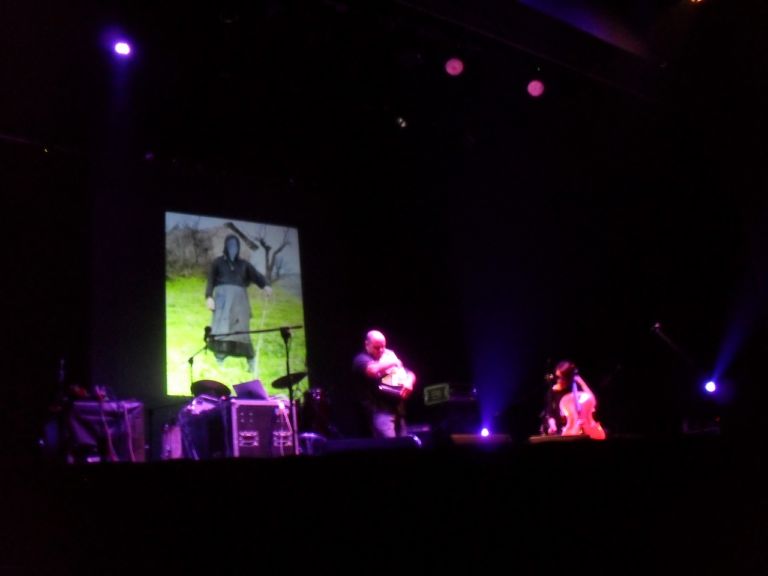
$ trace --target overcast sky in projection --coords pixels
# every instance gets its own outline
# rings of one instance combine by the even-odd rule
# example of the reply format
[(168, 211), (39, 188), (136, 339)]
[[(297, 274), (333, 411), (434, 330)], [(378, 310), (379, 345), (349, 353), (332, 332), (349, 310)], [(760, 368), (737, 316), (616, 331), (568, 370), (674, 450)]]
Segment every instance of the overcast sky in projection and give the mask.
[[(282, 274), (301, 274), (298, 233), (296, 228), (263, 223), (179, 213), (167, 212), (166, 217), (166, 233), (175, 227), (189, 227), (201, 230), (220, 227), (229, 222), (233, 223), (249, 237), (253, 239), (264, 235), (266, 242), (274, 249), (282, 244), (286, 228), (288, 232), (288, 245), (280, 252), (280, 256), (283, 260)], [(263, 251), (252, 252), (252, 258), (259, 258), (259, 264), (264, 264), (261, 262)]]

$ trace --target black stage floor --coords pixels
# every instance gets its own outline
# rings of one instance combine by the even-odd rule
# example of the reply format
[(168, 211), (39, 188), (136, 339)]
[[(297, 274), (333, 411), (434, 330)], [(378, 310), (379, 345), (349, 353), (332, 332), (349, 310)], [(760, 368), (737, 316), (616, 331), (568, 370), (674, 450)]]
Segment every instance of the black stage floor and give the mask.
[(359, 442), (320, 455), (262, 459), (174, 460), (141, 463), (55, 464), (35, 461), (7, 463), (2, 472), (3, 565), (43, 573), (123, 573), (136, 563), (165, 565), (164, 571), (181, 573), (199, 562), (213, 566), (213, 573), (255, 573), (268, 568), (303, 573), (398, 571), (441, 572), (558, 573), (569, 570), (623, 573), (648, 570), (692, 574), (767, 574), (768, 502), (762, 452), (757, 444), (732, 443), (714, 435), (671, 439), (615, 438), (602, 442), (537, 442), (514, 445), (501, 441), (485, 443), (464, 437), (453, 443), (424, 448)]

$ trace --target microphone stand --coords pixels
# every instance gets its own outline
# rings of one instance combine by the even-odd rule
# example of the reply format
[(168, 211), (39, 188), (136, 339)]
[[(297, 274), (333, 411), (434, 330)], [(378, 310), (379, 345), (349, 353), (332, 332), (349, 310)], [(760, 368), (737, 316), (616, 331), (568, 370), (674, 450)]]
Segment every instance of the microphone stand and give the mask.
[(657, 336), (673, 351), (677, 354), (679, 358), (683, 360), (689, 371), (687, 375), (688, 376), (701, 380), (706, 377), (706, 371), (679, 345), (668, 336), (663, 330), (660, 323), (655, 323), (651, 329), (652, 332)]
[(245, 331), (237, 331), (225, 333), (210, 334), (210, 339), (216, 340), (215, 339), (227, 336), (249, 334), (264, 333), (282, 331), (286, 330), (303, 328), (302, 325), (291, 326), (274, 328), (259, 329), (255, 330)]
[(205, 345), (194, 353), (188, 358), (189, 367), (190, 385), (194, 382), (193, 368), (194, 358), (199, 354), (208, 349), (209, 341), (212, 337), (210, 331), (210, 327), (206, 326), (204, 336)]
[[(286, 368), (286, 377), (290, 378), (290, 361), (289, 342), (291, 338), (291, 329), (302, 329), (303, 325), (295, 325), (276, 328), (261, 329), (246, 331), (240, 331), (218, 334), (209, 334), (210, 339), (234, 335), (252, 334), (274, 332), (279, 331), (283, 339), (285, 348)], [(296, 413), (294, 402), (293, 384), (288, 379), (289, 401), (289, 411), (292, 430), (293, 449), (294, 455), (298, 454), (298, 435)]]
[(196, 356), (209, 348), (209, 342), (218, 338), (235, 335), (263, 333), (287, 330), (294, 328), (302, 328), (301, 324), (296, 326), (277, 328), (260, 329), (247, 331), (238, 331), (216, 334), (212, 334), (209, 326), (206, 326), (204, 340), (205, 338), (205, 345), (191, 356), (188, 360), (190, 368), (190, 386), (193, 382), (193, 376), (192, 369), (195, 355)]
[(289, 402), (289, 412), (291, 420), (292, 431), (293, 451), (294, 455), (299, 454), (298, 445), (298, 436), (296, 416), (296, 412), (294, 404), (294, 397), (293, 388), (294, 384), (290, 382), (290, 363), (289, 358), (290, 353), (289, 342), (292, 336), (290, 331), (292, 327), (283, 327), (279, 329), (284, 342), (286, 363), (286, 378), (288, 378)]
[(672, 350), (681, 358), (685, 361), (689, 368), (697, 372), (701, 372), (695, 361), (662, 330), (661, 324), (657, 322), (652, 326), (651, 331), (655, 334)]

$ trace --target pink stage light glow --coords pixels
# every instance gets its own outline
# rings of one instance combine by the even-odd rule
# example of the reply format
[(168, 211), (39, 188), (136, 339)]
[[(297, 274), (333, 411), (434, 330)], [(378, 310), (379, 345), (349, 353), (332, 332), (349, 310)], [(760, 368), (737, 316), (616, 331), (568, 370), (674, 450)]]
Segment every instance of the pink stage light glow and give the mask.
[(544, 84), (541, 80), (534, 79), (529, 82), (527, 88), (529, 95), (535, 98), (542, 96), (545, 90)]
[(450, 58), (445, 64), (445, 71), (451, 76), (456, 76), (460, 75), (463, 71), (464, 67), (462, 60), (455, 58)]

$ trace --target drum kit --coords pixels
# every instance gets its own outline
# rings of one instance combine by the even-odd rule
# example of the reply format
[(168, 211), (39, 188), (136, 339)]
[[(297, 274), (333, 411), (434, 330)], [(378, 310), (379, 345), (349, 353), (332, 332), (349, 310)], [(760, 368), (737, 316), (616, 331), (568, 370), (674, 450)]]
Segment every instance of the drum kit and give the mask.
[[(274, 390), (287, 390), (289, 398), (288, 406), (297, 408), (288, 412), (293, 415), (293, 422), (295, 454), (312, 454), (317, 452), (319, 447), (333, 430), (330, 421), (330, 407), (325, 391), (319, 388), (308, 388), (303, 395), (303, 402), (294, 402), (294, 387), (307, 376), (307, 372), (293, 372), (280, 377), (273, 381), (271, 385)], [(215, 416), (210, 411), (217, 408), (233, 396), (230, 388), (221, 382), (215, 380), (203, 379), (192, 383), (190, 389), (193, 399), (183, 406), (177, 416), (163, 425), (161, 459), (165, 460), (189, 457), (197, 460), (200, 456), (185, 441), (184, 424)], [(254, 387), (252, 382), (234, 385), (237, 398), (248, 398)], [(263, 394), (263, 386), (257, 381), (259, 389)]]
[[(253, 334), (279, 331), (285, 345), (286, 374), (271, 382), (272, 389), (287, 390), (289, 399), (287, 407), (279, 400), (279, 414), (289, 414), (290, 442), (293, 454), (314, 453), (314, 447), (318, 446), (332, 428), (330, 424), (330, 412), (324, 392), (318, 388), (311, 388), (305, 392), (301, 419), (306, 422), (300, 435), (297, 419), (297, 404), (294, 400), (294, 387), (307, 376), (306, 372), (290, 372), (290, 353), (289, 342), (292, 336), (291, 330), (304, 328), (300, 325), (295, 325), (224, 334), (211, 335), (211, 328), (206, 326), (204, 337), (205, 345), (188, 359), (191, 379), (194, 357), (207, 349), (211, 340), (235, 334)], [(190, 390), (194, 399), (183, 407), (176, 418), (169, 422), (163, 427), (162, 459), (182, 458), (189, 455), (190, 450), (184, 428), (184, 422), (190, 422), (189, 416), (204, 416), (212, 409), (218, 407), (231, 398), (232, 394), (231, 389), (219, 381), (205, 379), (192, 382)], [(233, 385), (238, 400), (270, 400), (259, 380)]]

